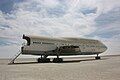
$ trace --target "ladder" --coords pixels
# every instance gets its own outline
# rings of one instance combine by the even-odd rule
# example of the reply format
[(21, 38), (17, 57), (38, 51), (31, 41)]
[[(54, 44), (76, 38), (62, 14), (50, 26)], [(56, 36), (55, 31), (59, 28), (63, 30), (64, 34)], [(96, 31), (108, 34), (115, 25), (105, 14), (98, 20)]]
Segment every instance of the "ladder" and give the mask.
[(21, 53), (20, 49), (17, 54), (12, 58), (9, 64), (13, 64), (16, 59)]

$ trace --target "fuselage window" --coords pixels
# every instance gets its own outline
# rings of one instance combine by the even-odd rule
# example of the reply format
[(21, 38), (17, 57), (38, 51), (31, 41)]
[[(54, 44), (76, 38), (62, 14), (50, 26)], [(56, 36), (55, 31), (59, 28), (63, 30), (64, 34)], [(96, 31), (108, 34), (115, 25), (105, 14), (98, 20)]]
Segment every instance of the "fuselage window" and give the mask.
[(64, 45), (62, 48), (65, 49)]
[(95, 47), (93, 45), (90, 47)]
[(74, 48), (79, 48), (79, 46), (74, 46)]
[(55, 43), (51, 43), (43, 42), (33, 42), (33, 44), (53, 44)]
[(55, 44), (53, 43), (52, 43), (42, 42), (42, 44)]
[(41, 42), (33, 42), (33, 44), (41, 44)]

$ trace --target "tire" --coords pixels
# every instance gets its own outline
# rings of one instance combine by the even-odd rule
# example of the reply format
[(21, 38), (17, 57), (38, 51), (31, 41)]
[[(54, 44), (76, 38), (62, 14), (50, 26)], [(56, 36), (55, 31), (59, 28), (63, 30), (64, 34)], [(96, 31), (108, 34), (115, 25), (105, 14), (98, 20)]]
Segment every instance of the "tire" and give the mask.
[(44, 59), (38, 58), (37, 62), (38, 60), (38, 63), (45, 63), (50, 62), (50, 59), (48, 58), (42, 58)]
[(50, 60), (51, 59), (48, 58), (44, 59), (44, 62), (50, 62)]
[(61, 58), (54, 58), (53, 61), (54, 63), (58, 63), (63, 62), (63, 59)]
[(39, 64), (41, 62), (41, 58), (39, 58), (37, 60)]
[(101, 57), (95, 57), (96, 60), (101, 59)]

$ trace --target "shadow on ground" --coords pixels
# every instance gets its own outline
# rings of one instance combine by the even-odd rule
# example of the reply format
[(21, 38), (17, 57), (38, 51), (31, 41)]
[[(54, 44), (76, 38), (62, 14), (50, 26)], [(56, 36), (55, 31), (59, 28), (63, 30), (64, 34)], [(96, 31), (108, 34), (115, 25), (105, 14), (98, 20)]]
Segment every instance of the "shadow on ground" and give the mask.
[[(58, 64), (65, 63), (73, 63), (85, 61), (96, 61), (96, 59), (84, 59), (80, 60), (66, 60), (62, 62), (61, 62)], [(8, 65), (12, 65), (25, 64), (46, 64), (44, 63), (32, 62), (16, 62), (12, 64), (8, 64)], [(101, 58), (103, 59), (98, 59), (101, 60), (105, 60), (109, 58)], [(46, 62), (49, 63), (55, 63), (51, 61), (52, 62)]]

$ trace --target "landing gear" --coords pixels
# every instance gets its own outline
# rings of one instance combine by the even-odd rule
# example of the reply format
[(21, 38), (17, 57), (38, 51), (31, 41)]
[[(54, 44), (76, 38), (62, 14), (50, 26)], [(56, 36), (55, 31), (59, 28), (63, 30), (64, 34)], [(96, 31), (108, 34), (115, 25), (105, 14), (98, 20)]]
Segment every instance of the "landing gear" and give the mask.
[(97, 56), (95, 58), (96, 60), (101, 59), (100, 55), (99, 57), (97, 53)]
[(39, 58), (37, 59), (38, 63), (45, 63), (50, 62), (50, 59), (48, 58), (42, 58), (44, 59)]
[(50, 59), (46, 57), (48, 56), (44, 56), (44, 58), (41, 54), (41, 58), (39, 58), (37, 59), (38, 63), (45, 63), (50, 62)]
[(54, 58), (53, 61), (54, 63), (58, 63), (63, 62), (63, 59), (61, 58)]
[(63, 59), (61, 57), (60, 59), (58, 54), (56, 59), (55, 57), (53, 60), (54, 63), (58, 63), (63, 62)]

